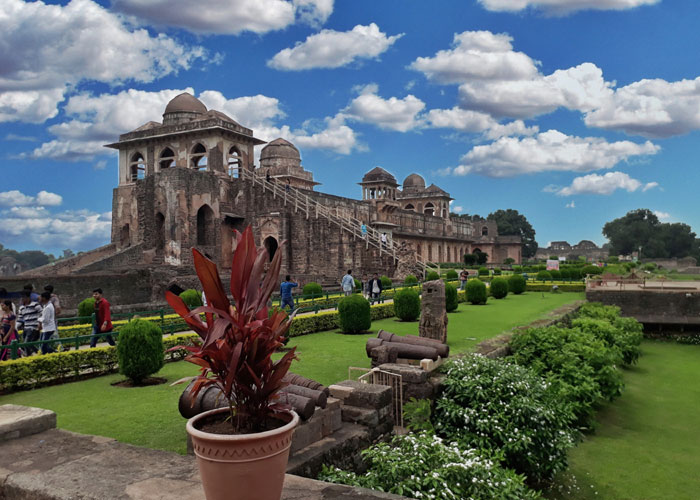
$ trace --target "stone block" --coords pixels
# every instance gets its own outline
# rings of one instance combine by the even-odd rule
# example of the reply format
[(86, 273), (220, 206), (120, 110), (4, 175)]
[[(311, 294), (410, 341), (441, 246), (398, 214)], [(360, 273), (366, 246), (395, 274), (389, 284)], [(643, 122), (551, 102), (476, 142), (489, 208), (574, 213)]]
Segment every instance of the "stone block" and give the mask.
[(342, 409), (342, 420), (345, 422), (357, 423), (365, 426), (372, 427), (376, 426), (379, 422), (379, 415), (377, 410), (345, 405)]
[[(377, 409), (391, 404), (392, 394), (392, 389), (388, 386), (370, 384), (366, 384), (358, 381), (347, 380), (330, 387), (333, 396), (343, 400), (343, 405), (347, 405), (365, 408)], [(342, 394), (343, 398), (338, 396)]]
[(331, 408), (327, 408), (322, 410), (318, 410), (313, 418), (319, 418), (322, 423), (322, 433), (324, 437), (328, 436), (337, 430), (342, 424), (342, 414), (340, 404)]
[(23, 437), (42, 432), (56, 427), (56, 415), (53, 411), (37, 408), (9, 404), (0, 406), (0, 442)]
[(380, 370), (385, 371), (399, 375), (402, 377), (402, 383), (407, 384), (421, 384), (426, 382), (428, 378), (428, 372), (419, 367), (404, 364), (388, 363), (378, 366)]
[(320, 416), (316, 414), (314, 416), (305, 422), (297, 426), (294, 431), (291, 445), (290, 454), (322, 439), (323, 437), (323, 419), (318, 417)]

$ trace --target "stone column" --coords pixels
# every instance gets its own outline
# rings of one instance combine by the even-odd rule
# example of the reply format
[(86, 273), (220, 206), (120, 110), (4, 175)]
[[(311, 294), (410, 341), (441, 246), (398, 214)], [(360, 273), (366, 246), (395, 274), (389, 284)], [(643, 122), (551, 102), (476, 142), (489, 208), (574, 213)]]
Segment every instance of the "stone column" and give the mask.
[(421, 314), (419, 328), (419, 336), (438, 340), (444, 344), (447, 340), (447, 329), (448, 319), (446, 311), (445, 285), (442, 280), (427, 281), (422, 285)]

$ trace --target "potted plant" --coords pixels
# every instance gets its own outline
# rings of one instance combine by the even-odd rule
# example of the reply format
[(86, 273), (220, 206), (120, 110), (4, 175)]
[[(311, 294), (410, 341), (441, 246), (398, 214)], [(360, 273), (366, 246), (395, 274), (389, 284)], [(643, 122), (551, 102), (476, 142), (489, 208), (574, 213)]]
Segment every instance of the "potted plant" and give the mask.
[[(269, 314), (267, 306), (270, 295), (277, 285), (282, 253), (278, 250), (270, 263), (266, 248), (256, 248), (250, 226), (242, 234), (236, 231), (235, 236), (237, 243), (232, 262), (230, 290), (235, 304), (229, 302), (215, 264), (193, 248), (194, 265), (209, 305), (190, 310), (181, 298), (170, 292), (166, 292), (167, 301), (173, 308), (202, 339), (198, 346), (178, 346), (190, 351), (187, 360), (201, 367), (200, 375), (179, 381), (193, 380), (192, 391), (193, 401), (201, 389), (213, 385), (218, 386), (229, 404), (225, 407), (205, 412), (188, 420), (187, 431), (191, 437), (207, 500), (230, 499), (278, 500), (281, 494), (293, 431), (300, 418), (278, 397), (278, 391), (286, 385), (282, 380), (295, 356), (294, 348), (274, 363), (271, 356), (283, 343), (292, 318), (277, 308)], [(199, 317), (203, 312), (205, 321)]]

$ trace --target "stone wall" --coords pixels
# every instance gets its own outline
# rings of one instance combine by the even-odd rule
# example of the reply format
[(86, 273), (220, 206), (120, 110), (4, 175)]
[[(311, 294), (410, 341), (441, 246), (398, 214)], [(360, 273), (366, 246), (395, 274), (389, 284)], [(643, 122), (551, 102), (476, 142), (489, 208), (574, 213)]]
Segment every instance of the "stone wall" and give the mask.
[(622, 315), (633, 317), (642, 323), (649, 325), (700, 325), (700, 293), (695, 289), (668, 291), (652, 291), (632, 290), (618, 291), (593, 289), (586, 292), (587, 301), (600, 302), (607, 305), (614, 305), (620, 307)]

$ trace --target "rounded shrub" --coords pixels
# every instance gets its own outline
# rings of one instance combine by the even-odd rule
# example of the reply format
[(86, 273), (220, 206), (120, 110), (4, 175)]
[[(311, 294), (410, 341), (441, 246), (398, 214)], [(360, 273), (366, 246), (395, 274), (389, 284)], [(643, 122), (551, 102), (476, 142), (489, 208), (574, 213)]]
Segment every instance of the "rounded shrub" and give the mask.
[(419, 293), (415, 290), (407, 288), (404, 288), (397, 291), (394, 297), (393, 301), (395, 313), (398, 318), (403, 321), (415, 321), (420, 317), (421, 305)]
[(180, 297), (190, 309), (202, 306), (203, 304), (200, 292), (194, 289), (188, 289), (179, 294)]
[(78, 306), (78, 317), (89, 317), (96, 311), (94, 306), (95, 302), (94, 298), (90, 297), (80, 302)]
[(391, 289), (393, 285), (393, 283), (391, 279), (386, 276), (381, 276), (380, 279), (383, 290)]
[(304, 296), (311, 296), (309, 295), (318, 296), (324, 292), (320, 284), (316, 282), (310, 282), (303, 286), (303, 292), (302, 292)]
[(597, 275), (602, 274), (602, 268), (595, 266), (591, 265), (587, 265), (581, 269), (581, 272), (582, 276), (591, 275)]
[(120, 373), (124, 375), (137, 384), (147, 377), (159, 371), (164, 363), (164, 349), (161, 330), (155, 323), (139, 319), (135, 319), (120, 328), (117, 346), (117, 353)]
[(560, 280), (561, 278), (561, 272), (558, 270), (551, 270), (549, 272), (552, 277), (553, 280)]
[(446, 312), (452, 312), (458, 309), (458, 300), (457, 289), (453, 284), (446, 283), (445, 286), (446, 308)]
[(418, 280), (416, 276), (410, 274), (406, 276), (404, 280), (404, 284), (409, 285), (417, 284), (418, 282)]
[(361, 281), (355, 278), (354, 280), (353, 278), (354, 284), (354, 288), (353, 293), (360, 293), (362, 290), (362, 285)]
[(489, 270), (485, 267), (480, 267), (478, 270), (478, 275), (481, 276), (489, 276)]
[(523, 271), (523, 266), (518, 265), (514, 265), (513, 267), (512, 265), (513, 273), (521, 274)]
[(426, 281), (431, 281), (440, 279), (440, 277), (438, 273), (434, 271), (428, 271), (428, 273), (426, 275)]
[(548, 271), (538, 271), (536, 278), (540, 281), (545, 281), (552, 280), (552, 276), (550, 272)]
[(508, 282), (505, 278), (497, 277), (492, 280), (490, 286), (491, 295), (497, 299), (501, 299), (506, 297), (508, 293), (509, 287)]
[(582, 279), (581, 272), (580, 268), (573, 267), (568, 270), (570, 279), (575, 281), (580, 280)]
[(571, 276), (570, 271), (569, 269), (564, 269), (560, 270), (560, 276), (562, 280), (570, 280)]
[(451, 269), (447, 271), (446, 275), (446, 279), (449, 280), (454, 280), (458, 279), (458, 274), (455, 270)]
[(493, 273), (496, 276), (500, 276), (502, 274), (502, 270), (499, 268), (494, 268)]
[(349, 333), (353, 334), (368, 330), (371, 326), (370, 304), (365, 298), (360, 295), (351, 295), (341, 299), (338, 304), (339, 321), (340, 327), (343, 333)]
[(475, 305), (481, 304), (485, 304), (487, 300), (487, 294), (486, 285), (480, 280), (476, 279), (472, 279), (467, 282), (466, 289), (466, 293), (467, 301)]
[(508, 287), (510, 292), (517, 295), (522, 294), (526, 289), (526, 279), (520, 274), (512, 274), (508, 279)]
[(646, 263), (645, 265), (644, 263), (643, 269), (646, 271), (654, 271), (656, 268), (656, 264), (654, 263)]

